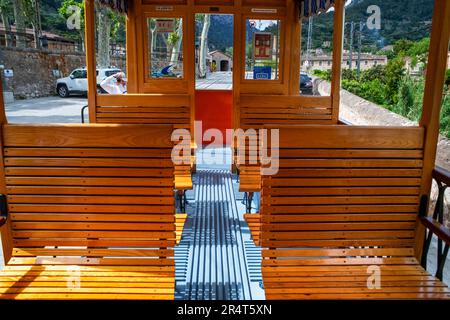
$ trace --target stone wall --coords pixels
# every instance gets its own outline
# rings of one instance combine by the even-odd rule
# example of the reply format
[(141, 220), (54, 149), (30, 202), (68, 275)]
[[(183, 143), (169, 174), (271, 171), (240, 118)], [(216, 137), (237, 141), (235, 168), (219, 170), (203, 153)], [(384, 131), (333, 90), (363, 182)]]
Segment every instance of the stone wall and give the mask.
[[(16, 48), (8, 48), (2, 47), (0, 53), (0, 63), (6, 69), (12, 69), (14, 73), (13, 77), (9, 78), (4, 77), (4, 91), (12, 91), (16, 99), (22, 99), (56, 95), (56, 81), (58, 78), (68, 76), (73, 69), (85, 66), (85, 57), (84, 53), (51, 52), (28, 48), (24, 49)], [(125, 67), (125, 58), (112, 58), (112, 65), (124, 69)]]

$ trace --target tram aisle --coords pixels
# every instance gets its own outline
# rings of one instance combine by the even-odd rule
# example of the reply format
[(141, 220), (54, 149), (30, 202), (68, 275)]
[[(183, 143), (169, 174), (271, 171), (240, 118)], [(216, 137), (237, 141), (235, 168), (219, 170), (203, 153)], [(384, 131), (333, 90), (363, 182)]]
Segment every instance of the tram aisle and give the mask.
[(247, 300), (264, 298), (263, 292), (259, 286), (259, 282), (255, 282), (254, 271), (255, 251), (260, 249), (250, 245), (249, 231), (239, 211), (241, 204), (236, 202), (231, 172), (226, 170), (199, 169), (194, 177), (194, 199), (189, 200), (188, 209), (188, 217), (181, 242), (176, 249), (177, 271), (177, 283), (176, 298), (188, 300)]

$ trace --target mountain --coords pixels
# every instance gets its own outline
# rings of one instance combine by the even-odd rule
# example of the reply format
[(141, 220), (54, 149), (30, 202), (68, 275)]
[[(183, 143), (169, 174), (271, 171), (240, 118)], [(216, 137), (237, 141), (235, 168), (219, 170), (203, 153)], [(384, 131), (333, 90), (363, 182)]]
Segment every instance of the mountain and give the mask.
[[(432, 12), (434, 0), (354, 0), (346, 7), (346, 22), (354, 21), (356, 23), (367, 21), (368, 17), (367, 8), (371, 5), (379, 6), (381, 13), (381, 30), (369, 30), (364, 27), (362, 41), (364, 48), (375, 50), (393, 43), (397, 40), (402, 39), (418, 40), (429, 35), (431, 24)], [(209, 39), (210, 49), (224, 50), (233, 46), (233, 15), (212, 15)], [(63, 0), (41, 0), (42, 29), (68, 37), (75, 38), (79, 36), (77, 32), (67, 30), (65, 19), (58, 14), (58, 10)], [(312, 48), (320, 48), (325, 43), (332, 40), (333, 11), (316, 16), (313, 21)], [(304, 20), (302, 31), (303, 48), (305, 48), (308, 35), (308, 21)], [(345, 40), (348, 46), (349, 26), (347, 26)], [(358, 32), (355, 32), (355, 44), (356, 46)], [(355, 30), (359, 30), (359, 24), (356, 24)], [(201, 26), (197, 25), (197, 32)]]
[[(374, 5), (380, 7), (381, 19), (381, 30), (369, 30), (366, 26), (363, 30), (362, 42), (364, 47), (380, 48), (391, 44), (400, 39), (418, 40), (430, 35), (431, 24), (434, 0), (353, 0), (346, 8), (346, 22), (355, 22), (355, 36), (354, 43), (357, 44), (357, 38), (359, 31), (359, 22), (361, 21), (365, 23), (372, 13), (367, 13), (368, 7)], [(333, 12), (331, 11), (313, 18), (313, 25), (312, 48), (320, 48), (325, 41), (330, 41), (332, 37), (332, 30)], [(308, 34), (308, 22), (304, 21), (302, 30), (303, 48), (306, 48), (306, 41)], [(350, 25), (346, 26), (345, 40), (348, 45), (350, 30)]]

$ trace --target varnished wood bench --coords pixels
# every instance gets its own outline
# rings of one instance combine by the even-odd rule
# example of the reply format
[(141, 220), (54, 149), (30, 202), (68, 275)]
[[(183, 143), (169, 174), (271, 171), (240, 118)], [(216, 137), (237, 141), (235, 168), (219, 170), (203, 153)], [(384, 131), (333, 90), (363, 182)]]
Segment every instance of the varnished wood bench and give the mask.
[(256, 246), (260, 246), (261, 222), (261, 218), (260, 214), (244, 214), (244, 218), (248, 225), (251, 233), (252, 238)]
[(2, 179), (6, 188), (1, 191), (7, 194), (9, 214), (7, 222), (1, 229), (6, 263), (5, 269), (0, 272), (0, 298), (5, 299), (173, 299), (175, 283), (174, 247), (176, 239), (175, 212), (173, 196), (174, 172), (171, 156), (172, 143), (170, 139), (173, 126), (132, 125), (4, 125), (2, 129)]
[[(241, 94), (239, 98), (239, 127), (245, 130), (250, 129), (258, 130), (270, 126), (295, 126), (307, 124), (333, 124), (331, 101), (331, 97), (316, 97), (276, 95), (252, 94)], [(238, 172), (240, 180), (240, 191), (245, 193), (247, 212), (251, 213), (251, 205), (254, 193), (261, 190), (260, 164), (256, 164), (250, 165), (246, 163), (239, 165), (235, 159), (236, 168)]]
[(280, 171), (275, 176), (263, 176), (261, 219), (262, 272), (267, 299), (450, 299), (450, 291), (442, 282), (427, 273), (420, 265), (415, 253), (423, 161), (423, 138), (424, 132), (422, 128), (388, 128), (341, 126), (304, 126), (300, 128), (280, 129)]
[(261, 183), (260, 166), (254, 166), (244, 165), (239, 167), (239, 191), (245, 193), (246, 211), (247, 213), (251, 213), (252, 207), (253, 196), (255, 192), (259, 192), (261, 189)]
[(176, 227), (176, 243), (179, 244), (181, 240), (184, 227), (185, 224), (187, 219), (187, 214), (183, 214), (179, 213), (178, 215), (177, 213), (175, 217), (176, 221), (175, 223)]
[[(189, 95), (183, 94), (128, 94), (126, 95), (101, 95), (97, 97), (97, 105), (95, 115), (97, 123), (139, 124), (164, 124), (171, 125), (176, 129), (186, 129), (191, 131), (191, 104)], [(179, 207), (182, 212), (185, 212), (186, 196), (186, 191), (193, 189), (192, 176), (192, 172), (195, 172), (195, 153), (196, 147), (195, 143), (190, 143), (190, 165), (185, 165), (175, 166), (175, 188), (179, 202)]]

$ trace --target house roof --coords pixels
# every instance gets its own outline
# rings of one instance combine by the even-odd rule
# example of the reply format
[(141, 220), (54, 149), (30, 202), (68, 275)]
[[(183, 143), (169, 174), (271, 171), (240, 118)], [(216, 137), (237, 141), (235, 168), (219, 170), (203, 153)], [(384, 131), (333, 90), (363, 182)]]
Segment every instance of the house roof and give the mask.
[(212, 56), (213, 55), (216, 53), (219, 53), (231, 59), (233, 58), (228, 54), (222, 51), (218, 50), (215, 50), (208, 53), (208, 54)]

